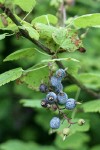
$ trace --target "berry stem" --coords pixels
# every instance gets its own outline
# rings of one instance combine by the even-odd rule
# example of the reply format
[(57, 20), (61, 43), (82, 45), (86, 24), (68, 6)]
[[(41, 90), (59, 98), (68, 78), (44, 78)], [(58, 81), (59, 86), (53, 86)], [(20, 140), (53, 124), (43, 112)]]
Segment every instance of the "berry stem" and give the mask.
[(60, 115), (62, 115), (64, 120), (66, 119), (69, 124), (69, 126), (68, 126), (69, 128), (72, 124), (76, 124), (78, 122), (71, 122), (71, 119), (73, 118), (68, 118), (68, 116), (63, 112), (62, 111), (61, 107), (60, 109), (57, 103), (55, 103), (57, 107), (59, 114)]

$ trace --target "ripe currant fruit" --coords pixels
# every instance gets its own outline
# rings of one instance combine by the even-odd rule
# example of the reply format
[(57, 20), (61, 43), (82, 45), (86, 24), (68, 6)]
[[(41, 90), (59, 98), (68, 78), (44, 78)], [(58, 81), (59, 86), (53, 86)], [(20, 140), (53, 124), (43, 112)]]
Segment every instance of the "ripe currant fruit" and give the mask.
[(39, 90), (43, 93), (47, 92), (48, 88), (45, 84), (41, 83), (43, 84), (40, 84)]
[(65, 105), (68, 99), (68, 97), (66, 93), (62, 92), (63, 93), (59, 93), (57, 96), (58, 103), (63, 105), (64, 103)]
[(54, 92), (50, 92), (46, 95), (46, 99), (47, 103), (52, 104), (56, 102), (57, 102), (57, 96)]
[(61, 93), (63, 90), (63, 86), (61, 82), (59, 82), (55, 88), (55, 92), (57, 93)]
[(52, 76), (50, 80), (50, 82), (53, 87), (57, 87), (57, 86), (60, 81), (57, 77), (53, 76)]
[(64, 69), (60, 69), (56, 71), (56, 77), (62, 80), (66, 75), (66, 73)]
[(75, 108), (76, 104), (76, 100), (72, 98), (71, 98), (67, 100), (65, 106), (66, 109), (71, 110)]
[(57, 117), (53, 117), (50, 122), (50, 127), (53, 129), (58, 129), (60, 126), (60, 119)]

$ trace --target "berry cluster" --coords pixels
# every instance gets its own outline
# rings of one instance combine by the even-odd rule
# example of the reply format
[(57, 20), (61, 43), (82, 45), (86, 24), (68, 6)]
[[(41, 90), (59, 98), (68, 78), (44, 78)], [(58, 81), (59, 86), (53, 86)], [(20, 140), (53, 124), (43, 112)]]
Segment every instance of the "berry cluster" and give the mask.
[[(41, 84), (39, 88), (41, 92), (46, 93), (47, 93), (45, 99), (41, 101), (41, 106), (47, 108), (52, 108), (52, 110), (58, 110), (59, 114), (60, 117), (56, 117), (56, 116), (51, 119), (50, 123), (50, 127), (53, 129), (57, 129), (59, 128), (61, 123), (60, 118), (61, 116), (68, 121), (69, 125), (69, 126), (67, 129), (66, 127), (63, 131), (63, 135), (65, 135), (65, 136), (69, 134), (69, 127), (72, 125), (70, 124), (75, 124), (73, 123), (72, 123), (70, 117), (69, 119), (63, 111), (62, 111), (63, 109), (72, 110), (76, 107), (77, 104), (81, 104), (80, 103), (76, 101), (76, 100), (72, 98), (68, 98), (68, 96), (64, 91), (63, 93), (63, 88), (62, 81), (66, 76), (66, 71), (64, 69), (60, 69), (56, 71), (55, 75), (50, 77), (50, 86), (48, 87), (47, 85), (43, 84)], [(78, 122), (79, 125), (83, 125), (84, 123), (84, 121), (82, 120)], [(64, 108), (60, 108), (61, 105), (64, 105)]]

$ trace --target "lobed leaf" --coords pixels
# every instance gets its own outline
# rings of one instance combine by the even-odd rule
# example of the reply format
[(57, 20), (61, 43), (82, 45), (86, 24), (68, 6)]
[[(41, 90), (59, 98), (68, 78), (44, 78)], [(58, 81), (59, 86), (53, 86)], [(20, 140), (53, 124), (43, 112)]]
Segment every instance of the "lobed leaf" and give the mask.
[(22, 68), (15, 68), (17, 69), (13, 69), (9, 71), (7, 71), (4, 73), (0, 74), (0, 86), (4, 85), (5, 84), (11, 82), (9, 81), (13, 81), (20, 77), (21, 77), (23, 70)]

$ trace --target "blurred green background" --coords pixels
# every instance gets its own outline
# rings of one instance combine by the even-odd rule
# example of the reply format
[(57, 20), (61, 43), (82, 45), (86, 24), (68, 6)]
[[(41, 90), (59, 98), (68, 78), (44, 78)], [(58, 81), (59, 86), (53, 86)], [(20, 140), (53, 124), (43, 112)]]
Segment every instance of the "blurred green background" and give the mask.
[[(19, 84), (16, 82), (11, 82), (1, 87), (0, 88), (0, 137), (1, 149), (8, 150), (37, 150), (41, 149), (60, 150), (64, 149), (67, 150), (100, 150), (100, 114), (96, 113), (78, 114), (90, 120), (90, 131), (83, 133), (76, 133), (67, 139), (67, 144), (60, 139), (56, 133), (49, 135), (49, 122), (53, 114), (49, 111), (42, 108), (40, 109), (24, 108), (19, 102), (20, 99), (37, 99), (42, 100), (46, 95), (39, 92), (35, 92), (24, 84)], [(87, 73), (95, 73), (99, 74), (100, 68), (100, 28), (90, 28), (87, 35), (83, 42), (86, 49), (86, 53), (81, 53), (77, 52), (74, 54), (68, 54), (68, 56), (72, 55), (71, 56), (80, 60), (81, 62), (79, 69), (80, 72)], [(39, 62), (44, 57), (39, 58), (35, 57), (34, 62), (32, 58), (28, 59), (24, 59), (19, 61), (7, 62), (3, 62), (4, 58), (11, 53), (19, 49), (24, 48), (33, 47), (34, 45), (26, 39), (22, 38), (17, 39), (15, 36), (7, 37), (5, 39), (0, 41), (0, 74), (6, 71), (20, 66), (25, 69), (32, 66), (34, 64)], [(69, 6), (66, 3), (67, 11), (67, 18), (71, 17), (78, 16), (86, 14), (95, 13), (100, 13), (100, 0), (76, 0), (74, 4)], [(58, 8), (50, 5), (50, 0), (37, 0), (37, 4), (32, 12), (28, 18), (27, 16), (27, 21), (31, 20), (35, 17), (44, 14), (52, 14), (57, 15)], [(73, 89), (73, 85), (68, 84), (64, 83), (65, 89), (71, 89), (66, 91), (70, 97), (75, 97), (76, 89), (77, 88)], [(90, 83), (87, 85), (96, 91), (100, 91), (100, 81), (95, 81), (91, 79)], [(81, 91), (79, 98), (85, 101), (92, 99), (84, 93), (84, 91)], [(21, 17), (25, 16), (25, 13), (17, 9), (18, 12)], [(0, 30), (0, 34), (5, 32)], [(74, 67), (72, 63), (72, 70)], [(83, 81), (84, 83), (84, 78)], [(71, 88), (72, 86), (72, 91)]]

